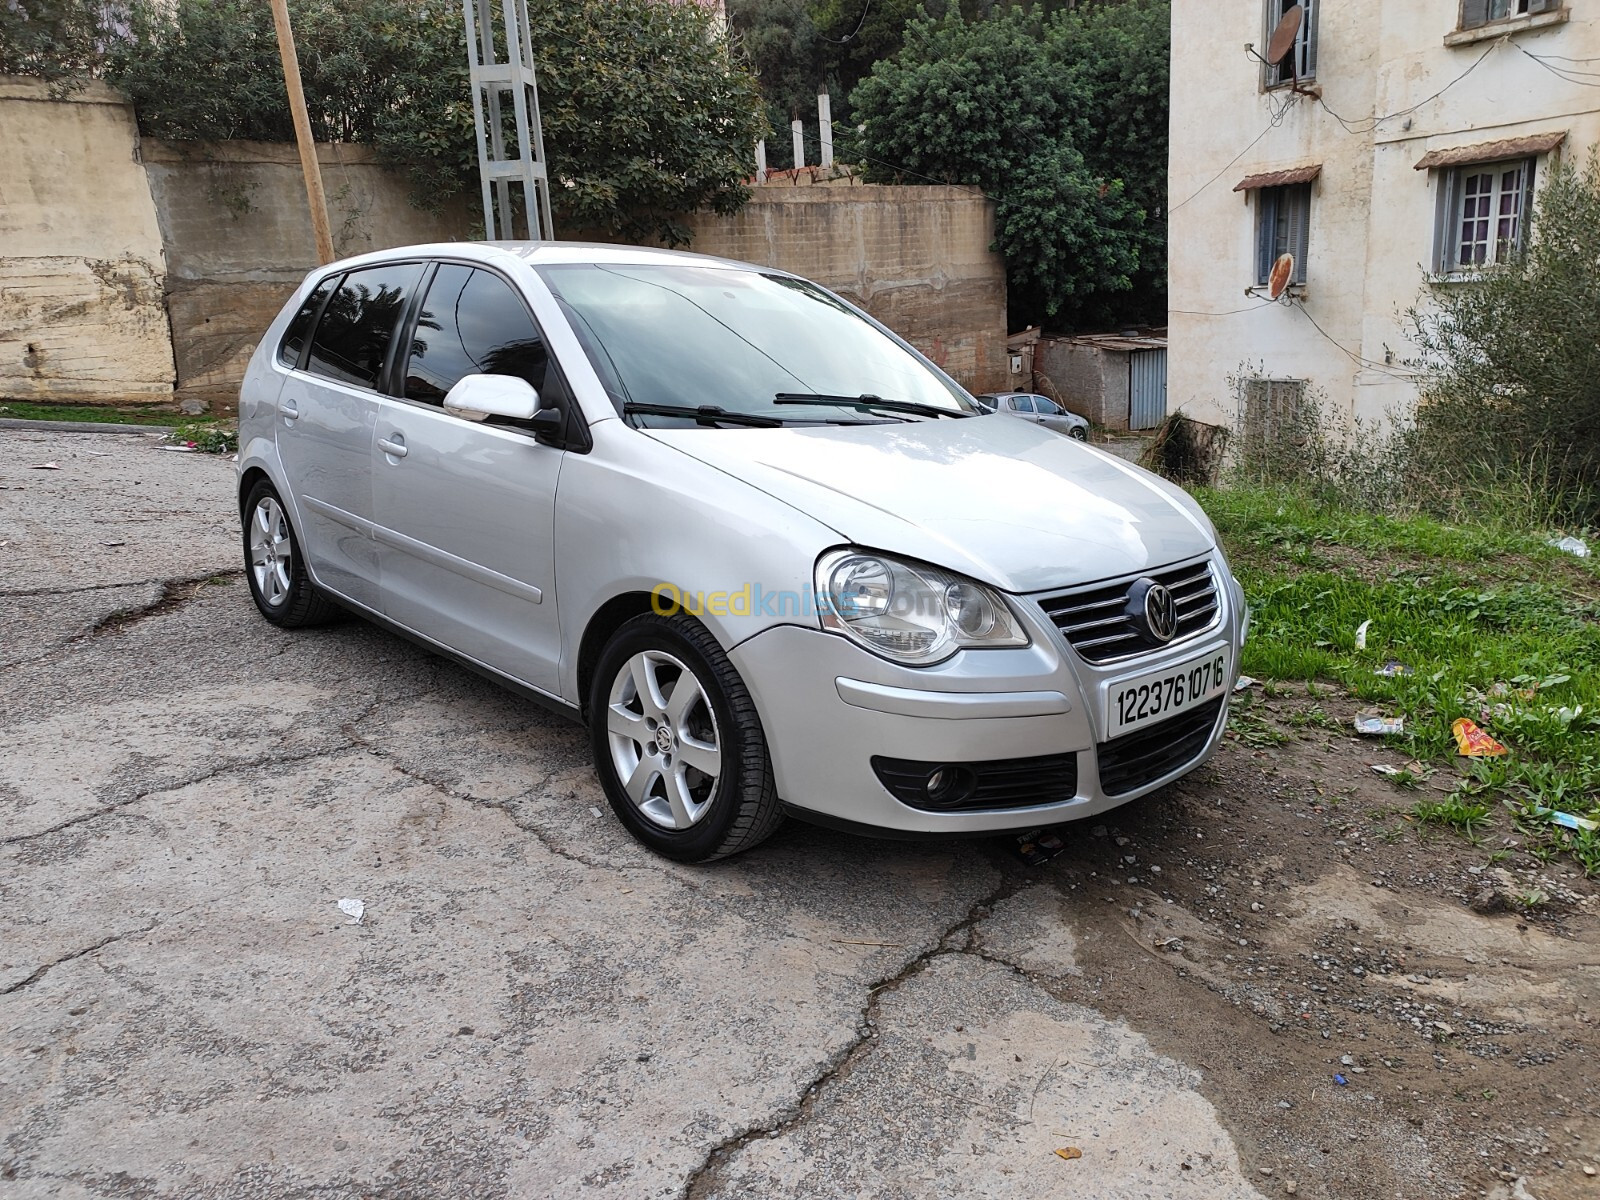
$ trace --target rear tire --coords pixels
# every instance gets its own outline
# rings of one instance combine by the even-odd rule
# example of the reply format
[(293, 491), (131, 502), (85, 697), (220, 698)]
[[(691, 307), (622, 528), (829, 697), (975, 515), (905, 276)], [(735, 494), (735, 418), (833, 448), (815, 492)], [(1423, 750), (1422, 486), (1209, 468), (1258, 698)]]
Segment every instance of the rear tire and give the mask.
[(615, 815), (638, 840), (663, 857), (691, 863), (707, 862), (750, 849), (771, 835), (784, 820), (763, 730), (750, 693), (714, 637), (698, 622), (682, 614), (668, 617), (650, 614), (634, 618), (619, 628), (601, 653), (590, 684), (588, 713), (597, 774)]
[(290, 629), (325, 623), (339, 615), (339, 607), (316, 590), (309, 577), (297, 539), (283, 503), (269, 481), (261, 479), (250, 489), (244, 506), (243, 547), (246, 576), (255, 605), (263, 617), (278, 627)]

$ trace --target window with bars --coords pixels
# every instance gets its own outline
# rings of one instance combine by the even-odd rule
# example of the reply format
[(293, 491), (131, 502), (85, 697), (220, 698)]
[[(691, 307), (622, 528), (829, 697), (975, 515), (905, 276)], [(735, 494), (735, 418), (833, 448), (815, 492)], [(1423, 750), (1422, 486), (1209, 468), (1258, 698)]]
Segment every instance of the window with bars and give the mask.
[(1266, 0), (1266, 36), (1268, 40), (1288, 10), (1298, 5), (1303, 9), (1301, 23), (1292, 49), (1280, 62), (1266, 66), (1266, 87), (1273, 87), (1311, 80), (1316, 76), (1317, 40), (1316, 36), (1317, 18), (1321, 0)]
[(1281, 255), (1288, 253), (1294, 256), (1294, 268), (1290, 278), (1291, 284), (1304, 284), (1307, 278), (1306, 265), (1309, 236), (1309, 216), (1311, 197), (1311, 183), (1262, 188), (1256, 192), (1257, 212), (1257, 284), (1267, 284), (1272, 266)]
[(1556, 10), (1562, 6), (1563, 0), (1462, 0), (1459, 29), (1472, 29), (1494, 22)]
[(1457, 167), (1447, 173), (1441, 195), (1440, 226), (1435, 270), (1445, 274), (1476, 269), (1506, 261), (1522, 243), (1531, 202), (1534, 176), (1533, 158)]

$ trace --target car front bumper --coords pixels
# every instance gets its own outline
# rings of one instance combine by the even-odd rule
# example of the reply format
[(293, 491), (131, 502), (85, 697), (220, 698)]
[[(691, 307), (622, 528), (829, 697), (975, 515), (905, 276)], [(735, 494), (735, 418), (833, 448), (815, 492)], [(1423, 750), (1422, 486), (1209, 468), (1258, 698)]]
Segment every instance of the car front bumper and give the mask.
[[(1243, 603), (1220, 561), (1222, 608), (1217, 625), (1198, 636), (1133, 659), (1096, 667), (1078, 656), (1030, 599), (1013, 597), (1013, 606), (1028, 626), (1032, 644), (1020, 649), (964, 651), (937, 667), (911, 668), (885, 661), (841, 635), (799, 626), (776, 626), (735, 647), (730, 654), (761, 714), (780, 797), (802, 817), (908, 835), (953, 835), (1023, 829), (1086, 818), (1119, 806), (1179, 778), (1209, 757), (1222, 737), (1240, 654)], [(1104, 738), (1105, 694), (1117, 682), (1222, 650), (1228, 649), (1229, 669), (1214, 722), (1191, 736), (1188, 747), (1199, 747), (1166, 772), (1112, 795), (1101, 788), (1101, 750), (1119, 745)], [(905, 804), (885, 786), (872, 763), (874, 757), (930, 763), (981, 764), (1070, 754), (1076, 756), (1077, 792), (1068, 800), (1019, 806), (933, 811)]]

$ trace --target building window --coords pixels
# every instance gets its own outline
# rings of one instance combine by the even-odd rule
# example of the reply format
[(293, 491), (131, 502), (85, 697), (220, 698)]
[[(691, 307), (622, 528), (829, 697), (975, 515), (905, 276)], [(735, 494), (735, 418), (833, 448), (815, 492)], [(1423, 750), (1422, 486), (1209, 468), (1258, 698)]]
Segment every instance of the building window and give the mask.
[(1441, 194), (1440, 234), (1436, 268), (1440, 273), (1467, 271), (1504, 262), (1521, 246), (1531, 199), (1534, 175), (1533, 158), (1494, 163), (1466, 165), (1447, 172)]
[(1288, 10), (1297, 6), (1302, 8), (1302, 19), (1291, 51), (1278, 64), (1269, 64), (1266, 69), (1266, 87), (1274, 87), (1314, 79), (1316, 74), (1316, 29), (1320, 0), (1266, 0), (1266, 37), (1268, 41)]
[(1281, 255), (1288, 253), (1294, 256), (1294, 268), (1290, 278), (1291, 284), (1304, 284), (1306, 280), (1306, 262), (1308, 246), (1311, 183), (1303, 183), (1257, 189), (1257, 284), (1266, 285), (1273, 265)]
[(1472, 29), (1491, 23), (1556, 10), (1561, 7), (1562, 0), (1462, 0), (1459, 29)]

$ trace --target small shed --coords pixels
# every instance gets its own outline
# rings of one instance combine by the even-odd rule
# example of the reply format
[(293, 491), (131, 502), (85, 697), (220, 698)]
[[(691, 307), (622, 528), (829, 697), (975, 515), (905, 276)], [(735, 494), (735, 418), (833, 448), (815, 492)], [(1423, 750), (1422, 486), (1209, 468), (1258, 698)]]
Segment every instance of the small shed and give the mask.
[(1138, 431), (1158, 427), (1166, 417), (1166, 329), (1139, 332), (1042, 337), (1034, 348), (1033, 363), (1036, 390), (1060, 401), (1065, 407), (1108, 429)]

